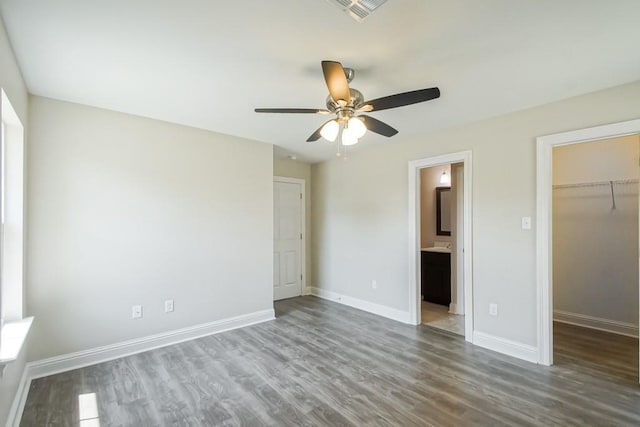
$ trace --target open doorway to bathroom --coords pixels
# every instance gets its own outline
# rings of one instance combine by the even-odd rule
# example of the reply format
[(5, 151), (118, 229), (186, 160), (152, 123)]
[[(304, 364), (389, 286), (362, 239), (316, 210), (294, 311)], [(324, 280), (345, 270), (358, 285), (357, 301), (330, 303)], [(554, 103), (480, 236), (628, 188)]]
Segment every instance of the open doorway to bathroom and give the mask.
[(462, 259), (463, 211), (462, 185), (464, 164), (460, 163), (421, 168), (420, 173), (420, 274), (421, 316), (422, 324), (464, 336), (464, 301), (462, 264), (457, 261)]
[[(472, 229), (472, 151), (463, 151), (410, 161), (408, 167), (409, 221), (409, 305), (411, 322), (416, 325), (423, 324), (423, 316), (429, 325), (447, 329), (464, 336), (466, 341), (473, 343), (473, 274), (472, 270), (473, 248), (471, 243)], [(463, 327), (459, 328), (458, 320), (462, 321)], [(440, 286), (436, 290), (431, 286)]]

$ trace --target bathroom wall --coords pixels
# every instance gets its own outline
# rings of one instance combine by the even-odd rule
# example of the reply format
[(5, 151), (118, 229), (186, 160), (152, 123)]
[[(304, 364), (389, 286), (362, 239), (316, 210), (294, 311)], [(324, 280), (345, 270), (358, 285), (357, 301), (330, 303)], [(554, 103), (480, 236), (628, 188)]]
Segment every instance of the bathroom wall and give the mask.
[[(638, 184), (625, 185), (614, 185), (615, 210), (610, 186), (566, 188), (556, 188), (553, 192), (553, 262), (554, 313), (556, 319), (624, 333), (637, 335), (638, 317)], [(584, 183), (639, 178), (639, 136), (626, 137), (554, 148), (553, 156), (553, 185)]]
[[(444, 165), (425, 168), (420, 171), (420, 189), (421, 193), (420, 202), (421, 222), (420, 226), (421, 240), (421, 248), (433, 247), (436, 240), (440, 241), (453, 242), (452, 236), (436, 236), (436, 188), (450, 186), (449, 184), (445, 185), (440, 183), (440, 177), (445, 170), (447, 174), (451, 178), (451, 165)], [(456, 218), (455, 217), (452, 210), (452, 218)]]

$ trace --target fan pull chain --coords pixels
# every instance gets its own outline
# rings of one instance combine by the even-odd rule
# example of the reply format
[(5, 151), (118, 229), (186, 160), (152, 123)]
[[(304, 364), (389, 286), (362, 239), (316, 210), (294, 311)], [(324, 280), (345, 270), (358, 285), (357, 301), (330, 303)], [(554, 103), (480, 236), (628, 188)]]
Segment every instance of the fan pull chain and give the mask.
[(346, 161), (347, 160), (348, 160), (347, 152), (347, 148), (342, 144), (339, 142), (337, 143), (338, 149), (338, 150), (336, 153), (336, 157), (341, 158)]

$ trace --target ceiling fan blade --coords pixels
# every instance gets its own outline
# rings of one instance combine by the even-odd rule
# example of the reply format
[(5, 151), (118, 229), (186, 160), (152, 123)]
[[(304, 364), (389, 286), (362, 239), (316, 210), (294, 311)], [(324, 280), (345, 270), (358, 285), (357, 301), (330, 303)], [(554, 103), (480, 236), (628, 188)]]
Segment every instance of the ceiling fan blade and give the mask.
[(330, 114), (331, 112), (325, 109), (314, 109), (292, 108), (257, 108), (253, 110), (258, 113), (295, 113), (318, 114)]
[(321, 125), (306, 141), (309, 142), (314, 142), (321, 138), (321, 131), (326, 124), (334, 120), (335, 119), (331, 119)]
[(432, 88), (424, 89), (401, 93), (367, 101), (358, 106), (358, 110), (367, 111), (377, 111), (399, 107), (427, 101), (440, 97), (440, 90), (436, 87)]
[(393, 136), (399, 132), (397, 130), (385, 123), (372, 117), (364, 115), (357, 116), (357, 118), (363, 121), (367, 129), (372, 132), (377, 133), (384, 136), (389, 137)]
[(349, 103), (351, 97), (348, 83), (344, 69), (341, 64), (341, 63), (333, 61), (322, 61), (321, 63), (324, 77), (330, 94), (334, 101), (338, 102), (342, 99), (345, 103)]

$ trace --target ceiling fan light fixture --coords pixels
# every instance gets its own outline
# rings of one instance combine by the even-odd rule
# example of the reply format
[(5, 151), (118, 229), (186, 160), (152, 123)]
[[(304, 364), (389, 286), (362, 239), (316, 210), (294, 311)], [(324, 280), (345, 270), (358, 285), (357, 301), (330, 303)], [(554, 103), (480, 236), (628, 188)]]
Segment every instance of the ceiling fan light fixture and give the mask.
[(340, 128), (339, 123), (335, 120), (331, 120), (324, 125), (321, 130), (320, 133), (322, 137), (331, 142), (335, 141), (338, 134)]
[(353, 132), (356, 137), (356, 138), (360, 138), (364, 136), (367, 130), (367, 129), (363, 122), (359, 118), (353, 117), (349, 119), (348, 124), (348, 128), (352, 132)]
[(355, 133), (354, 131), (353, 131), (349, 128), (345, 128), (342, 133), (342, 137), (341, 140), (343, 146), (349, 146), (354, 145), (358, 143), (358, 138)]

